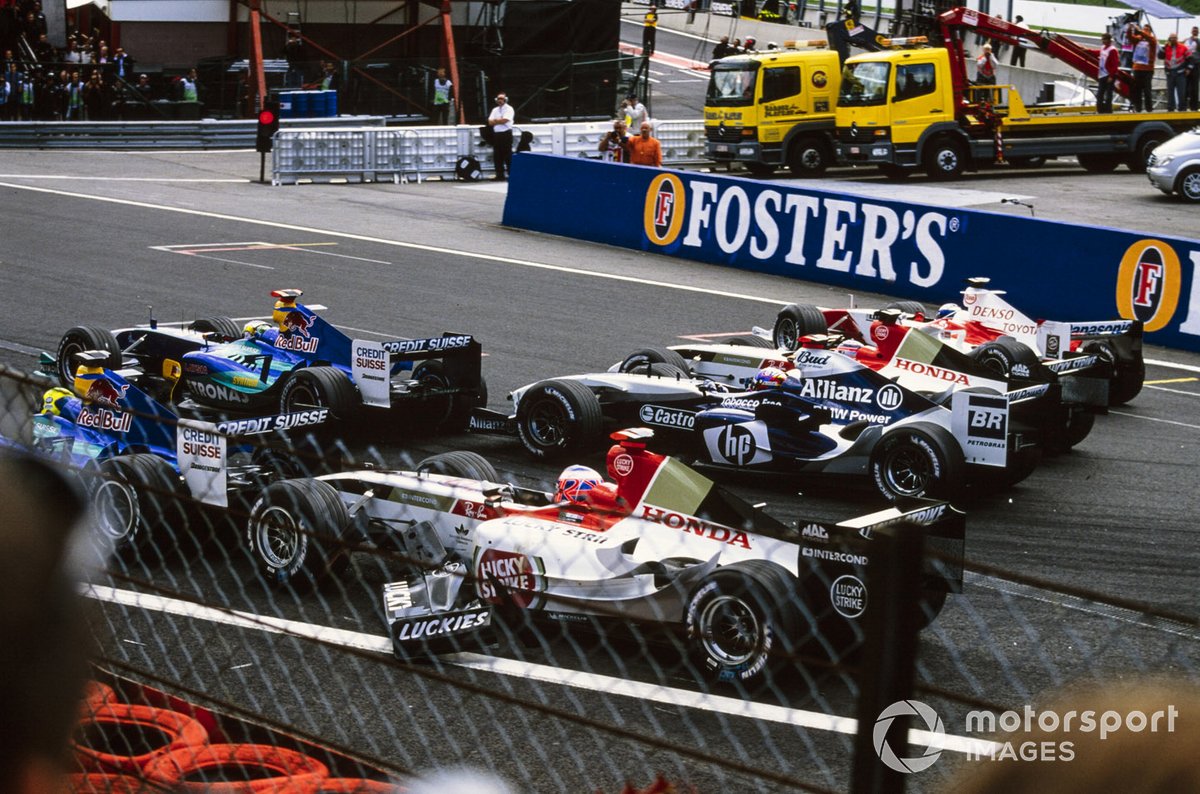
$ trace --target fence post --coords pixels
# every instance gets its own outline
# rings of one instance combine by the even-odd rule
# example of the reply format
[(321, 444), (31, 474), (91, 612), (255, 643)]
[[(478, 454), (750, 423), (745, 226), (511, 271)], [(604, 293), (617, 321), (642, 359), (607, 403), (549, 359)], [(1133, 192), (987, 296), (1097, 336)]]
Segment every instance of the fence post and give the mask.
[[(874, 741), (874, 730), (880, 714), (889, 704), (911, 699), (919, 630), (922, 559), (924, 548), (924, 533), (921, 527), (905, 523), (876, 531), (871, 542), (876, 547), (868, 571), (868, 600), (859, 681), (858, 719), (851, 783), (852, 794), (899, 794), (904, 791), (905, 773), (884, 765)], [(905, 756), (910, 719), (906, 714), (895, 717), (885, 737), (898, 756)]]

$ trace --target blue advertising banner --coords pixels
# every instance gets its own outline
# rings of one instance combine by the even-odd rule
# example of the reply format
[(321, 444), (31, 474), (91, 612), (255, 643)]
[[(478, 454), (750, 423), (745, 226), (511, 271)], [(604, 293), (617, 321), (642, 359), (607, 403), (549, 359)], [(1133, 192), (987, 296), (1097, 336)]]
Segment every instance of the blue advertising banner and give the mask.
[(957, 300), (967, 277), (986, 276), (1029, 316), (1062, 321), (1092, 321), (1122, 318), (1142, 320), (1149, 343), (1200, 351), (1200, 241), (1173, 237), (1152, 238), (1132, 232), (980, 211), (881, 200), (772, 182), (608, 163), (580, 158), (523, 153), (516, 155), (502, 221), (506, 225), (705, 262), (919, 300), (931, 305)]

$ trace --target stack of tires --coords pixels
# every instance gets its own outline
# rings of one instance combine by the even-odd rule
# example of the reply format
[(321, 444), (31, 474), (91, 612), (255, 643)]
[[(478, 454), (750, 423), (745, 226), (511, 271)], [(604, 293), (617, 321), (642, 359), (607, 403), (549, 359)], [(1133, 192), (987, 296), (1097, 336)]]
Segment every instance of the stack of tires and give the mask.
[(319, 794), (323, 792), (394, 792), (400, 790), (390, 784), (363, 778), (333, 778), (324, 762), (296, 750), (264, 744), (211, 742), (208, 729), (196, 718), (170, 709), (119, 702), (112, 687), (93, 681), (88, 687), (73, 742), (78, 772), (72, 776), (73, 792), (116, 794), (127, 792), (180, 791), (240, 793), (288, 792), (292, 794)]

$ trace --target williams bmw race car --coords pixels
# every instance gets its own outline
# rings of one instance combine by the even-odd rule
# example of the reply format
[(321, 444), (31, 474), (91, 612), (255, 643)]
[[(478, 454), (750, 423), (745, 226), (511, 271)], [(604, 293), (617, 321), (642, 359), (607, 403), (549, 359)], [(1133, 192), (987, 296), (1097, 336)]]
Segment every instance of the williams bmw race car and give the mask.
[(1039, 430), (1011, 421), (1010, 395), (950, 390), (935, 396), (921, 395), (834, 351), (804, 351), (786, 372), (772, 366), (759, 372), (748, 387), (692, 377), (669, 361), (650, 364), (649, 373), (607, 372), (567, 376), (535, 383), (511, 392), (516, 411), (511, 415), (480, 409), (472, 415), (469, 427), (480, 432), (516, 433), (528, 451), (541, 458), (561, 457), (593, 449), (603, 443), (606, 429), (640, 424), (656, 429), (664, 446), (688, 458), (711, 466), (776, 473), (870, 474), (878, 490), (889, 499), (916, 496), (956, 497), (967, 483), (1015, 484), (1032, 472), (1041, 456)]
[[(1108, 381), (1107, 405), (1124, 405), (1140, 392), (1146, 371), (1142, 355), (1142, 323), (1134, 319), (1073, 323), (1031, 319), (1003, 299), (1004, 292), (988, 289), (989, 278), (973, 278), (962, 292), (963, 305), (946, 304), (934, 315), (915, 301), (896, 301), (886, 308), (900, 310), (899, 325), (941, 338), (1005, 378), (1028, 378), (1038, 362), (1060, 377), (1068, 402), (1094, 405), (1094, 386), (1081, 380), (1102, 378)], [(794, 304), (784, 307), (777, 316), (772, 335), (776, 346), (795, 351), (804, 335), (832, 332), (866, 345), (876, 345), (879, 340), (872, 337), (878, 312), (868, 309), (826, 309)]]
[(109, 355), (103, 363), (112, 370), (136, 366), (146, 375), (146, 388), (162, 400), (250, 415), (327, 408), (339, 420), (362, 414), (364, 407), (403, 408), (414, 418), (432, 427), (460, 428), (473, 407), (486, 404), (486, 386), (480, 374), (481, 347), (471, 336), (458, 334), (380, 342), (352, 339), (298, 301), (301, 290), (276, 290), (272, 322), (254, 321), (241, 330), (228, 318), (203, 319), (182, 330), (151, 325), (110, 331), (88, 327), (73, 327), (61, 340), (55, 357), (43, 360), (54, 367), (64, 387), (74, 381), (74, 355), (86, 350), (103, 350)]
[(923, 564), (924, 623), (934, 619), (948, 592), (960, 592), (964, 519), (945, 502), (910, 500), (880, 512), (836, 524), (802, 520), (791, 528), (727, 493), (681, 462), (645, 449), (649, 432), (619, 431), (606, 459), (610, 483), (583, 467), (569, 467), (553, 495), (500, 483), (489, 462), (471, 453), (446, 453), (422, 463), (417, 472), (361, 471), (273, 483), (251, 510), (248, 537), (265, 575), (281, 584), (327, 577), (347, 551), (370, 539), (398, 550), (406, 565), (405, 577), (384, 586), (383, 605), (395, 653), (402, 658), (479, 646), (481, 633), (513, 611), (543, 613), (569, 620), (596, 617), (681, 627), (700, 670), (717, 680), (752, 682), (811, 641), (835, 653), (836, 637), (861, 636), (860, 620), (872, 601), (866, 578), (875, 560), (879, 530), (905, 523), (897, 532), (923, 532), (934, 555)]

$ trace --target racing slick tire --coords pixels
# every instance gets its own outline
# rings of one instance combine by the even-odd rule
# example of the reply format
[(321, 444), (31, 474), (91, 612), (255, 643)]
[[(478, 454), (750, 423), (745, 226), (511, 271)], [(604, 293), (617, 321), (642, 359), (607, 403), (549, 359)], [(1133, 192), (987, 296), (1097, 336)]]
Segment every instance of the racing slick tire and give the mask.
[(807, 136), (793, 142), (788, 150), (787, 165), (790, 172), (793, 176), (814, 178), (823, 175), (833, 160), (833, 154), (829, 143), (819, 137)]
[(720, 343), (728, 345), (759, 348), (766, 349), (775, 349), (775, 346), (770, 341), (752, 334), (744, 334), (726, 338)]
[(897, 300), (886, 305), (885, 310), (895, 309), (907, 315), (915, 315), (919, 314), (926, 317), (929, 316), (925, 306), (919, 302), (907, 300)]
[(517, 429), (522, 443), (531, 454), (540, 459), (558, 459), (595, 446), (603, 438), (603, 413), (598, 398), (588, 387), (578, 381), (564, 380), (545, 380), (529, 388), (522, 397), (516, 413)]
[(624, 359), (619, 367), (618, 371), (623, 373), (646, 374), (652, 364), (664, 363), (673, 365), (686, 373), (690, 371), (687, 361), (677, 351), (665, 348), (645, 348), (632, 353)]
[(1143, 386), (1145, 375), (1145, 366), (1143, 360), (1122, 360), (1116, 348), (1111, 344), (1103, 340), (1092, 340), (1083, 345), (1082, 352), (1099, 356), (1103, 360), (1110, 362), (1114, 368), (1114, 375), (1110, 383), (1108, 405), (1115, 406), (1126, 404), (1139, 394)]
[(227, 342), (241, 339), (243, 334), (242, 329), (231, 318), (219, 316), (199, 319), (192, 324), (192, 330), (201, 333), (210, 333), (215, 334), (219, 342)]
[(107, 353), (108, 357), (101, 365), (106, 368), (116, 370), (122, 367), (122, 351), (115, 337), (109, 330), (87, 326), (78, 326), (68, 330), (60, 340), (56, 353), (57, 370), (60, 384), (66, 388), (72, 389), (78, 364), (72, 360), (80, 352), (95, 350)]
[(973, 360), (996, 373), (1005, 379), (1014, 378), (1030, 379), (1041, 362), (1037, 353), (1012, 337), (1003, 336), (979, 346), (970, 351), (969, 355)]
[[(189, 526), (198, 522), (189, 520), (193, 512), (184, 508), (186, 490), (178, 474), (166, 460), (150, 453), (137, 453), (113, 457), (103, 461), (98, 466), (92, 493), (95, 518), (93, 523), (100, 543), (119, 555), (140, 558), (146, 561), (164, 561), (174, 551), (191, 552), (202, 545), (210, 528), (207, 524), (201, 527)], [(194, 539), (195, 549), (180, 548), (185, 536)]]
[(247, 525), (247, 541), (253, 558), (264, 578), (274, 585), (305, 589), (313, 588), (328, 577), (343, 572), (349, 565), (349, 553), (339, 544), (351, 522), (345, 506), (332, 486), (320, 480), (302, 479), (280, 481), (269, 485), (251, 509)]
[(1175, 190), (1184, 201), (1195, 204), (1200, 202), (1200, 167), (1191, 167), (1183, 170), (1177, 179), (1175, 186)]
[(225, 792), (310, 791), (321, 791), (321, 782), (329, 777), (329, 769), (323, 762), (295, 750), (270, 745), (250, 744), (210, 744), (199, 748), (186, 748), (158, 756), (142, 770), (150, 787), (176, 792)]
[(884, 434), (872, 450), (869, 466), (871, 476), (878, 490), (891, 502), (906, 497), (923, 497), (952, 499), (960, 493), (965, 485), (967, 472), (964, 454), (954, 437), (941, 426), (921, 423), (903, 427)]
[(781, 669), (794, 662), (804, 623), (796, 602), (798, 583), (792, 575), (776, 564), (760, 560), (747, 560), (722, 566), (711, 572), (690, 595), (686, 604), (685, 628), (689, 651), (699, 671), (716, 683), (758, 684), (770, 682), (770, 673)]
[(180, 751), (196, 751), (209, 742), (208, 732), (198, 720), (179, 712), (149, 706), (114, 703), (100, 707), (90, 714), (83, 715), (74, 735), (73, 747), (76, 760), (83, 769), (94, 772), (118, 772), (138, 775), (147, 764), (168, 753)]
[(776, 347), (794, 351), (799, 348), (800, 338), (812, 334), (825, 333), (828, 329), (824, 314), (816, 306), (805, 304), (790, 304), (782, 308), (777, 316), (773, 330), (773, 340)]
[(280, 413), (289, 413), (327, 407), (336, 418), (347, 419), (361, 401), (354, 385), (346, 375), (332, 366), (313, 366), (300, 369), (289, 375), (280, 392)]
[[(416, 412), (429, 426), (442, 431), (459, 431), (465, 428), (471, 412), (476, 405), (487, 406), (487, 384), (481, 376), (479, 389), (474, 398), (470, 394), (462, 393), (436, 396), (422, 403), (422, 408)], [(447, 374), (443, 362), (433, 359), (422, 362), (414, 368), (412, 377), (420, 383), (435, 387), (449, 388), (454, 385)]]
[(943, 135), (935, 139), (924, 151), (923, 156), (926, 174), (930, 179), (939, 180), (955, 179), (961, 176), (966, 167), (966, 154), (962, 144), (953, 138)]
[(648, 375), (654, 377), (667, 378), (679, 380), (685, 380), (690, 378), (687, 372), (671, 364), (665, 363), (657, 363), (649, 365)]
[(1049, 436), (1046, 440), (1047, 451), (1053, 454), (1065, 453), (1083, 441), (1091, 432), (1095, 423), (1095, 414), (1085, 410), (1078, 410), (1070, 412), (1067, 420), (1060, 427), (1051, 429)]
[(494, 483), (502, 482), (492, 464), (481, 455), (468, 451), (452, 451), (431, 456), (421, 461), (416, 470), (419, 474), (428, 473), (445, 475)]

